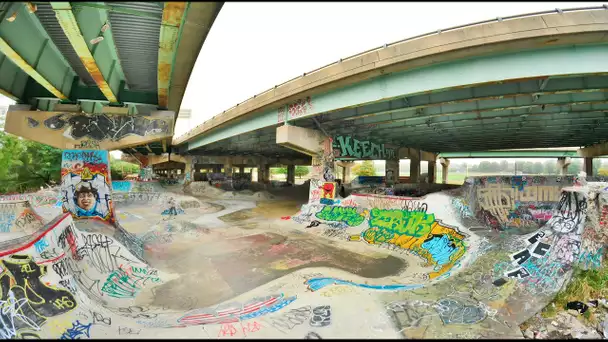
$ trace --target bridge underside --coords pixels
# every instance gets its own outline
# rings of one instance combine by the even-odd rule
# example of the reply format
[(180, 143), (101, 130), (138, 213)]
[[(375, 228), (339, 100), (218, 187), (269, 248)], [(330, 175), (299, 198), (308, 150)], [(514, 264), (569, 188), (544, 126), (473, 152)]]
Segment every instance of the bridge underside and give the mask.
[[(201, 47), (222, 5), (217, 2), (198, 3), (178, 2), (0, 2), (0, 93), (14, 100), (19, 104), (31, 106), (20, 113), (37, 111), (76, 114), (102, 114), (143, 117), (160, 110), (178, 112), (189, 77)], [(151, 153), (169, 152), (171, 140), (166, 136), (160, 141), (149, 143), (150, 139), (143, 139), (138, 149)], [(133, 145), (112, 141), (113, 148)], [(92, 142), (103, 149), (107, 145), (105, 141)], [(7, 132), (21, 136), (27, 135), (21, 130)], [(37, 133), (30, 133), (40, 137), (39, 141), (53, 146)]]
[[(514, 149), (586, 146), (606, 142), (608, 130), (608, 74), (590, 74), (543, 77), (494, 82), (457, 87), (390, 99), (327, 112), (317, 116), (290, 120), (289, 124), (312, 129), (321, 129), (332, 137), (343, 135), (364, 139), (373, 138), (376, 142), (414, 148), (432, 152), (481, 151), (499, 149)], [(287, 157), (298, 153), (276, 144), (276, 125), (212, 143), (189, 151), (190, 154), (207, 154), (260, 155)]]

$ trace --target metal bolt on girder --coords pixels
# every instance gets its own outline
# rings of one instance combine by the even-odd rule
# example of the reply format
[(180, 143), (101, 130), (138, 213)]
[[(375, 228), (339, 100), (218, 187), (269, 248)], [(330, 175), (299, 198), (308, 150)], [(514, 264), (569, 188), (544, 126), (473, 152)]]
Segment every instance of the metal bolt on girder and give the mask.
[(560, 9), (558, 7), (557, 9), (556, 7), (556, 11), (561, 14), (562, 13), (564, 12)]

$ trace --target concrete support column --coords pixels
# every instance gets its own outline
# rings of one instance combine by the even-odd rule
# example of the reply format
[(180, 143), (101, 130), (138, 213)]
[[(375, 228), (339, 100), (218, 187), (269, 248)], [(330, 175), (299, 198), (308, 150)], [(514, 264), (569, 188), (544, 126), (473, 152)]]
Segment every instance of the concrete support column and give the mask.
[(419, 153), (414, 153), (410, 154), (410, 182), (412, 183), (416, 183), (419, 181), (420, 177), (420, 164), (421, 160), (420, 158), (419, 151), (416, 151)]
[(312, 168), (309, 197), (309, 202), (317, 202), (322, 199), (329, 200), (333, 200), (331, 189), (331, 184), (323, 184), (326, 182), (335, 182), (335, 166), (333, 150), (333, 140), (320, 131), (294, 126), (284, 125), (278, 127), (276, 133), (276, 142), (280, 145), (311, 156), (312, 158)]
[(593, 175), (593, 164), (592, 166), (593, 161), (593, 157), (585, 157), (584, 160), (584, 170), (582, 171), (585, 171), (588, 177), (594, 176)]
[(287, 182), (291, 184), (295, 184), (295, 165), (288, 165), (287, 168)]
[(448, 174), (448, 169), (450, 164), (450, 160), (442, 158), (440, 159), (440, 163), (442, 167), (442, 182), (443, 184), (447, 184)]
[(191, 156), (184, 156), (185, 162), (185, 167), (184, 171), (185, 175), (184, 174), (185, 180), (186, 182), (190, 181), (194, 179), (194, 166), (193, 157)]
[(344, 183), (350, 183), (352, 179), (351, 176), (352, 173), (351, 173), (354, 162), (347, 162), (349, 163), (344, 163), (343, 173)]
[(559, 157), (557, 163), (558, 173), (561, 175), (566, 175), (567, 173), (568, 167), (571, 162), (571, 158), (567, 157)]
[(258, 172), (258, 182), (261, 183), (265, 183), (263, 184), (269, 183), (270, 179), (270, 166), (267, 164), (260, 164), (257, 166)]
[(431, 184), (435, 183), (436, 179), (436, 161), (428, 161), (428, 182)]
[(386, 160), (385, 163), (385, 181), (386, 185), (390, 185), (397, 184), (399, 180), (399, 160)]
[(239, 173), (242, 174), (240, 175), (245, 174), (245, 167), (243, 166), (239, 166)]
[(227, 157), (225, 160), (223, 165), (224, 169), (224, 173), (226, 176), (227, 177), (231, 178), (233, 173), (232, 165), (232, 161), (231, 158)]

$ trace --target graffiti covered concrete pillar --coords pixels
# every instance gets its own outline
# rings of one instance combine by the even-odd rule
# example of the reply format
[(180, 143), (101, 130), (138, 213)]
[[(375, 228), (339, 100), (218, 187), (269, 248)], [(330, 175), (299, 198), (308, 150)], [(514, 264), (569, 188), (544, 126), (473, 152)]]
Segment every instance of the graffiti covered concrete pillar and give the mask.
[(435, 161), (428, 161), (428, 182), (432, 184), (433, 183), (435, 183), (436, 179), (436, 166), (437, 162)]
[(593, 157), (585, 157), (584, 160), (584, 167), (583, 171), (585, 171), (588, 177), (593, 176)]
[(63, 203), (63, 211), (71, 213), (74, 219), (98, 219), (111, 223), (115, 221), (112, 199), (111, 183), (109, 159), (109, 155), (108, 151), (98, 150), (65, 150), (62, 155), (61, 182), (60, 190)]
[(232, 166), (232, 161), (230, 157), (226, 157), (223, 166), (224, 170), (224, 174), (229, 178), (232, 178), (233, 171)]
[(571, 162), (571, 158), (567, 157), (559, 157), (557, 163), (558, 173), (561, 175), (566, 175), (567, 173), (568, 167)]
[(191, 181), (194, 177), (193, 172), (194, 174), (194, 166), (195, 164), (194, 159), (196, 159), (192, 156), (182, 156), (184, 163), (185, 167), (184, 168), (184, 178), (185, 182), (187, 182)]
[(287, 182), (291, 184), (295, 184), (295, 165), (291, 164), (292, 165), (287, 165)]
[(450, 160), (444, 158), (440, 158), (440, 160), (439, 160), (442, 167), (442, 182), (443, 184), (447, 184), (448, 175), (448, 171), (450, 163)]
[(397, 184), (399, 180), (399, 160), (386, 160), (385, 163), (385, 181), (386, 185), (390, 185)]
[(332, 202), (335, 194), (335, 163), (332, 138), (319, 131), (311, 129), (287, 125), (277, 127), (276, 140), (277, 144), (311, 156), (312, 158), (312, 168), (309, 197), (309, 202), (321, 201), (321, 199)]

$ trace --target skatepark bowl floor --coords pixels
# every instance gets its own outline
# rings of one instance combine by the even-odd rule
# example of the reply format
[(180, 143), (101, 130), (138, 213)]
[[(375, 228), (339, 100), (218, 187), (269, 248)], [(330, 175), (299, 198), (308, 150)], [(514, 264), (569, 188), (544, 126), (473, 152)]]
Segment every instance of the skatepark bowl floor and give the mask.
[[(469, 178), (461, 188), (434, 192), (418, 198), (353, 193), (345, 198), (307, 202), (308, 185), (257, 192), (229, 192), (198, 182), (166, 188), (150, 183), (145, 188), (134, 182), (129, 192), (113, 191), (114, 220), (79, 220), (63, 212), (60, 190), (0, 197), (0, 279), (2, 307), (0, 333), (2, 338), (276, 338), (301, 339), (356, 338), (523, 338), (519, 325), (542, 310), (569, 281), (573, 267), (599, 268), (606, 240), (607, 183), (588, 178), (546, 176), (522, 181), (522, 177), (497, 177)], [(169, 203), (177, 203), (175, 211)]]

